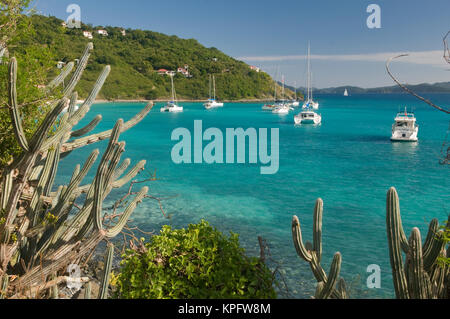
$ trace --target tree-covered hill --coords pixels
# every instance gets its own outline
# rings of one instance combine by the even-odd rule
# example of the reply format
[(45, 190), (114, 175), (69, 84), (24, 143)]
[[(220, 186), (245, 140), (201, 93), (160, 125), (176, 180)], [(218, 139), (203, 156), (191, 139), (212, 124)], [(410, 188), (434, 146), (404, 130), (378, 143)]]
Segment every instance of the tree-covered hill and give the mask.
[[(272, 98), (274, 82), (267, 73), (251, 70), (249, 66), (243, 62), (233, 59), (215, 48), (206, 48), (193, 39), (182, 39), (176, 36), (170, 36), (155, 32), (129, 29), (125, 30), (115, 27), (94, 27), (86, 25), (82, 25), (81, 29), (72, 29), (62, 26), (63, 21), (57, 18), (34, 15), (32, 19), (36, 34), (34, 38), (37, 43), (50, 47), (54, 52), (56, 58), (63, 62), (73, 61), (79, 57), (84, 49), (87, 42), (93, 41), (95, 49), (79, 86), (78, 91), (81, 97), (85, 97), (102, 68), (107, 64), (111, 65), (112, 71), (100, 94), (100, 98), (109, 99), (162, 99), (170, 97), (170, 76), (158, 74), (157, 70), (163, 69), (176, 71), (179, 67), (183, 68), (186, 64), (191, 77), (187, 77), (180, 73), (176, 73), (174, 80), (177, 93), (179, 99), (206, 99), (209, 95), (209, 74), (215, 74), (216, 82), (216, 96), (222, 100), (259, 99)], [(83, 36), (83, 31), (91, 31), (94, 39), (89, 39)], [(108, 36), (102, 36), (96, 32), (101, 29), (108, 31)]]

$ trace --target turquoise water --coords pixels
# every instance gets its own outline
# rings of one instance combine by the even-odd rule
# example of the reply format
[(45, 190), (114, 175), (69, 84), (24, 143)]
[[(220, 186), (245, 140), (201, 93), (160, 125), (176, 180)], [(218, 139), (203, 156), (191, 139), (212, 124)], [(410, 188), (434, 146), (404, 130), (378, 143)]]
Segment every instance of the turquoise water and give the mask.
[[(385, 226), (385, 195), (390, 186), (396, 186), (400, 197), (403, 221), (406, 233), (417, 225), (424, 238), (428, 223), (434, 217), (445, 221), (450, 210), (449, 191), (449, 169), (438, 164), (441, 148), (448, 126), (449, 117), (406, 95), (364, 95), (345, 98), (340, 96), (318, 96), (323, 121), (322, 126), (294, 127), (293, 118), (298, 109), (285, 117), (261, 110), (262, 104), (226, 104), (223, 109), (205, 111), (200, 103), (181, 103), (186, 110), (180, 114), (159, 113), (159, 103), (141, 123), (120, 137), (127, 142), (125, 157), (130, 157), (134, 163), (142, 159), (147, 159), (147, 173), (155, 171), (159, 180), (148, 184), (152, 195), (164, 198), (163, 206), (170, 219), (165, 219), (156, 201), (147, 200), (139, 206), (132, 217), (134, 223), (148, 231), (156, 231), (165, 224), (181, 227), (204, 218), (221, 230), (237, 232), (249, 255), (257, 256), (259, 252), (257, 235), (267, 239), (273, 259), (280, 264), (290, 291), (290, 297), (307, 298), (315, 292), (315, 281), (307, 263), (298, 258), (292, 243), (291, 220), (294, 214), (300, 218), (305, 240), (312, 240), (312, 212), (316, 198), (321, 197), (324, 201), (323, 236), (323, 264), (327, 272), (334, 253), (339, 250), (343, 256), (341, 275), (352, 285), (352, 297), (361, 298), (367, 297), (388, 298), (393, 296)], [(176, 142), (171, 141), (172, 130), (179, 127), (193, 128), (194, 120), (203, 120), (203, 128), (216, 127), (225, 132), (225, 128), (280, 128), (280, 167), (277, 175), (260, 175), (260, 164), (174, 164), (171, 160), (171, 149)], [(415, 108), (419, 126), (419, 143), (391, 143), (389, 139), (393, 120), (398, 109), (405, 105)], [(118, 118), (129, 119), (142, 108), (144, 104), (96, 104), (80, 126), (99, 113), (104, 116), (98, 131), (111, 128)], [(89, 151), (97, 147), (104, 150), (106, 142), (87, 147), (66, 157), (60, 166), (58, 182), (67, 182), (76, 163), (83, 163)], [(367, 276), (366, 269), (369, 264), (379, 264), (382, 272), (381, 289), (368, 289), (365, 284)], [(433, 101), (449, 106), (450, 95), (432, 95)], [(110, 199), (122, 192), (111, 193)]]

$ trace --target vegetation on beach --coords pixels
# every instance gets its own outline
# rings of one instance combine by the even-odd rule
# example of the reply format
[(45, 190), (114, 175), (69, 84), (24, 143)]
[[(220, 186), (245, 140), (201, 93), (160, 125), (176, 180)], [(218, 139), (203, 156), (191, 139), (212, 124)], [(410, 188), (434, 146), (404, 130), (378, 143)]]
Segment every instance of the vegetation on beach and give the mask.
[[(93, 41), (96, 50), (83, 78), (77, 87), (80, 97), (86, 97), (95, 80), (95, 74), (100, 70), (102, 65), (108, 64), (112, 66), (111, 74), (99, 97), (105, 99), (145, 99), (152, 100), (170, 97), (170, 76), (157, 74), (157, 70), (164, 69), (176, 72), (179, 67), (183, 68), (187, 64), (189, 73), (193, 77), (187, 77), (180, 73), (176, 73), (174, 80), (178, 97), (182, 99), (207, 99), (209, 95), (209, 74), (216, 74), (216, 96), (222, 100), (259, 99), (272, 97), (274, 89), (274, 82), (267, 73), (254, 71), (245, 63), (234, 59), (215, 48), (206, 48), (193, 39), (184, 39), (155, 32), (149, 31), (126, 29), (126, 35), (122, 35), (122, 29), (115, 27), (96, 27), (82, 24), (81, 29), (74, 29), (66, 28), (61, 25), (63, 21), (56, 18), (34, 15), (31, 19), (36, 30), (35, 43), (39, 43), (51, 49), (59, 61), (64, 62), (72, 61), (81, 54), (81, 48), (89, 41)], [(94, 36), (93, 40), (89, 40), (83, 36), (83, 31), (92, 31)], [(98, 35), (95, 30), (103, 29), (108, 32), (108, 36)]]
[(273, 274), (259, 258), (247, 257), (239, 244), (238, 235), (233, 233), (228, 237), (202, 220), (199, 224), (191, 224), (185, 229), (173, 229), (169, 226), (164, 226), (159, 235), (152, 236), (149, 242), (141, 245), (139, 249), (129, 250), (124, 254), (120, 272), (114, 281), (117, 286), (117, 297), (131, 299), (167, 299), (198, 299), (211, 298), (215, 299), (238, 298), (254, 298), (263, 299), (277, 297), (273, 288)]

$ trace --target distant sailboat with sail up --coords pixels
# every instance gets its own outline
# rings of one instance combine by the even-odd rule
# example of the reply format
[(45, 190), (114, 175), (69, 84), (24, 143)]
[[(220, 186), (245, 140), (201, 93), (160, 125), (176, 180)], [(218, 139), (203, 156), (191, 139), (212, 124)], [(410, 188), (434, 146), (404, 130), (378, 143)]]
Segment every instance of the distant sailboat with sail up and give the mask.
[(349, 90), (345, 89), (344, 94), (344, 96), (347, 96), (345, 97), (349, 96), (348, 91)]

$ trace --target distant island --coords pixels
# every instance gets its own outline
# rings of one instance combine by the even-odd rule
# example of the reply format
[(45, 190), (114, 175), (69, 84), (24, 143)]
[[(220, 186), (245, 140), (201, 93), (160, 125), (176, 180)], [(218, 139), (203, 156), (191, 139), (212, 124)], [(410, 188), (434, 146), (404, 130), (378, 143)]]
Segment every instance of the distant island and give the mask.
[[(394, 86), (389, 86), (373, 88), (364, 88), (353, 86), (344, 86), (327, 88), (319, 89), (314, 89), (314, 94), (343, 94), (346, 89), (348, 90), (349, 94), (382, 94), (405, 93), (398, 85), (392, 85)], [(439, 82), (431, 84), (429, 83), (425, 83), (414, 85), (405, 85), (410, 89), (417, 93), (450, 93), (450, 82)], [(296, 89), (300, 92), (304, 92), (305, 88), (301, 87)], [(294, 90), (295, 87), (287, 86), (290, 90)]]
[[(20, 46), (24, 51), (28, 46), (43, 45), (50, 48), (56, 60), (52, 76), (58, 72), (57, 66), (61, 68), (70, 61), (75, 61), (81, 54), (88, 42), (93, 42), (95, 48), (84, 75), (77, 88), (81, 98), (86, 98), (102, 67), (107, 64), (111, 65), (111, 73), (99, 95), (99, 99), (110, 100), (154, 100), (169, 99), (171, 95), (170, 76), (173, 75), (178, 99), (183, 100), (205, 100), (209, 98), (209, 74), (215, 74), (217, 98), (222, 101), (244, 101), (273, 99), (274, 87), (275, 83), (269, 75), (258, 68), (237, 60), (225, 54), (216, 48), (206, 48), (194, 39), (183, 39), (151, 31), (95, 26), (82, 24), (80, 29), (69, 28), (65, 22), (55, 17), (48, 17), (35, 14), (32, 19), (36, 33), (31, 40), (24, 41)], [(292, 97), (294, 93), (286, 90), (287, 98)], [(281, 87), (276, 88), (281, 93)]]

